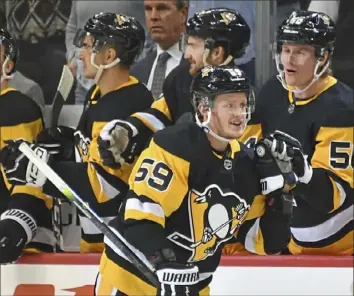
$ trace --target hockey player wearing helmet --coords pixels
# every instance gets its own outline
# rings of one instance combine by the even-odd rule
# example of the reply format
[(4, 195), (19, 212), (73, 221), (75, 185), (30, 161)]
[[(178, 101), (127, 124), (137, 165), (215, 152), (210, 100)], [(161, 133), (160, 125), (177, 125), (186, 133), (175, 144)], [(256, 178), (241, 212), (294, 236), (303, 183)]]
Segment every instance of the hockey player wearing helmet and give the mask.
[[(0, 246), (0, 263), (10, 263), (14, 261), (19, 257), (26, 245), (28, 250), (52, 252), (54, 236), (52, 229), (52, 221), (51, 214), (52, 204), (51, 199), (43, 194), (40, 189), (30, 186), (12, 186), (9, 181), (3, 173), (3, 167), (1, 167), (0, 182)], [(0, 72), (1, 76), (0, 99), (0, 149), (6, 147), (7, 141), (22, 138), (29, 142), (34, 141), (44, 126), (41, 110), (33, 100), (15, 89), (10, 87), (9, 83), (15, 71), (19, 53), (16, 42), (12, 36), (4, 29), (0, 29)], [(27, 211), (27, 204), (32, 204), (32, 207)], [(35, 213), (41, 213), (40, 219), (34, 220), (40, 216)], [(27, 221), (27, 224), (22, 221)]]
[(204, 65), (214, 65), (233, 64), (233, 59), (243, 55), (250, 39), (250, 28), (239, 13), (234, 10), (225, 8), (214, 8), (197, 13), (187, 21), (186, 34), (181, 40), (181, 46), (185, 48), (185, 60), (168, 75), (163, 86), (163, 95), (147, 110), (134, 114), (124, 121), (114, 121), (106, 125), (100, 134), (99, 144), (100, 154), (105, 164), (118, 167), (123, 163), (131, 160), (140, 153), (154, 132), (174, 123), (183, 115), (189, 115), (192, 119), (194, 111), (190, 101), (190, 87), (193, 76)]
[[(85, 108), (76, 131), (71, 131), (69, 127), (55, 127), (44, 132), (37, 138), (37, 144), (32, 149), (43, 149), (42, 158), (51, 164), (54, 170), (90, 204), (97, 214), (107, 221), (116, 215), (120, 203), (128, 188), (127, 182), (133, 165), (126, 164), (119, 170), (114, 170), (103, 165), (98, 154), (96, 140), (102, 127), (106, 122), (119, 118), (123, 119), (135, 112), (142, 111), (149, 107), (153, 101), (153, 97), (150, 91), (133, 77), (129, 75), (130, 66), (142, 51), (144, 43), (144, 29), (134, 18), (120, 14), (108, 13), (99, 13), (88, 20), (83, 30), (79, 30), (75, 39), (75, 43), (81, 50), (80, 56), (84, 64), (84, 75), (88, 78), (95, 79), (96, 83), (88, 93)], [(82, 229), (81, 252), (101, 252), (103, 248), (103, 235), (84, 216), (80, 216), (80, 224)], [(39, 171), (36, 176), (32, 176), (32, 183), (36, 186), (43, 187), (43, 191), (53, 196), (60, 197), (60, 193)], [(11, 183), (27, 183), (26, 179), (16, 175), (21, 173), (21, 168), (30, 165), (24, 156), (16, 170), (7, 171)], [(76, 161), (72, 159), (74, 145), (76, 149)], [(54, 159), (50, 154), (56, 153)], [(13, 144), (18, 145), (20, 141)]]
[(0, 44), (1, 48), (0, 63), (1, 67), (0, 69), (1, 79), (0, 81), (2, 90), (9, 86), (6, 84), (8, 80), (12, 79), (14, 73), (16, 69), (16, 64), (18, 56), (18, 48), (14, 39), (8, 32), (8, 31), (4, 29), (0, 29)]
[[(196, 73), (191, 89), (192, 103), (198, 114), (199, 123), (185, 122), (164, 129), (154, 134), (146, 149), (140, 155), (130, 177), (130, 189), (117, 217), (109, 225), (121, 233), (135, 252), (149, 266), (155, 271), (159, 282), (159, 287), (152, 286), (135, 266), (131, 264), (109, 239), (105, 239), (105, 251), (101, 259), (100, 270), (95, 289), (97, 296), (110, 295), (210, 295), (209, 286), (214, 272), (219, 264), (222, 246), (237, 236), (238, 240), (258, 254), (273, 254), (281, 251), (288, 243), (290, 235), (289, 221), (291, 216), (292, 200), (283, 199), (283, 182), (270, 183), (265, 196), (263, 195), (259, 178), (271, 180), (284, 178), (269, 151), (260, 143), (260, 156), (253, 156), (254, 152), (235, 139), (241, 131), (239, 126), (245, 124), (250, 117), (254, 106), (254, 97), (248, 78), (236, 66), (206, 66)], [(204, 121), (216, 135), (212, 135), (205, 128)], [(266, 203), (271, 199), (275, 203)]]
[[(330, 60), (334, 50), (335, 34), (334, 24), (327, 14), (308, 11), (295, 11), (282, 23), (277, 32), (276, 59), (279, 75), (266, 83), (257, 98), (256, 112), (241, 139), (248, 144), (252, 144), (262, 135), (273, 141), (273, 155), (279, 158), (287, 157), (287, 149), (277, 143), (278, 139), (287, 140), (288, 146), (297, 148), (293, 161), (294, 169), (300, 179), (300, 183), (294, 190), (296, 203), (292, 223), (292, 239), (289, 245), (289, 250), (292, 254), (339, 255), (353, 254), (353, 157), (353, 90), (330, 74)], [(297, 138), (302, 145), (293, 141), (290, 136)], [(275, 131), (280, 129), (285, 135)]]

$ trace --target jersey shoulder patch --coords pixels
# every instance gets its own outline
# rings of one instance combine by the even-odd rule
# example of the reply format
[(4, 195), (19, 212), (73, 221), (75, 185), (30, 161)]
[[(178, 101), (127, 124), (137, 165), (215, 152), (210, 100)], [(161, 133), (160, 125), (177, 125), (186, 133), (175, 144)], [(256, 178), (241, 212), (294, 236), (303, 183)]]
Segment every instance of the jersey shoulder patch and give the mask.
[(1, 97), (0, 102), (0, 125), (10, 125), (8, 126), (16, 125), (22, 123), (28, 123), (42, 118), (42, 113), (39, 107), (31, 98), (24, 94), (18, 91), (10, 91)]

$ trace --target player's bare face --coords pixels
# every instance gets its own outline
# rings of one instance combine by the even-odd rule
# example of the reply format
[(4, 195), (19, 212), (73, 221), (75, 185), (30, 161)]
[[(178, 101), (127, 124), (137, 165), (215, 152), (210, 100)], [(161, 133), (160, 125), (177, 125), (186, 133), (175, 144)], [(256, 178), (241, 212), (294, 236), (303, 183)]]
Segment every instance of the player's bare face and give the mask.
[(281, 62), (284, 68), (286, 83), (290, 86), (301, 89), (305, 88), (312, 80), (314, 75), (314, 70), (316, 66), (317, 60), (315, 54), (314, 47), (307, 45), (286, 43), (282, 45), (281, 58)]
[(90, 36), (85, 36), (82, 47), (80, 50), (79, 59), (82, 61), (83, 65), (83, 73), (84, 77), (90, 79), (94, 79), (96, 74), (97, 70), (91, 63), (91, 55), (93, 51), (93, 44), (92, 37)]
[(193, 76), (204, 66), (203, 62), (204, 46), (204, 40), (200, 38), (191, 36), (189, 36), (187, 42), (187, 44), (186, 49), (183, 57), (189, 61), (190, 65), (189, 73)]
[(222, 94), (217, 96), (214, 102), (214, 106), (211, 110), (211, 120), (209, 125), (214, 132), (220, 136), (225, 138), (232, 139), (240, 137), (243, 133), (246, 125), (247, 109), (247, 95), (244, 93), (231, 93), (227, 94)]

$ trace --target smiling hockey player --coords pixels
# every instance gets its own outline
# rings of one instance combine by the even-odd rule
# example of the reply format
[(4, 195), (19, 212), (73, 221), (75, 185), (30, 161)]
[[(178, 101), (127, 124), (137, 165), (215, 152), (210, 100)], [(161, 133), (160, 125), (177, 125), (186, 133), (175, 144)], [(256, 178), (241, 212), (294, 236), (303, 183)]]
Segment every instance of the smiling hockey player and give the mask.
[[(181, 123), (158, 132), (153, 137), (148, 146), (142, 153), (133, 169), (130, 181), (130, 190), (120, 209), (118, 217), (110, 222), (111, 227), (123, 234), (133, 250), (148, 265), (155, 269), (160, 285), (156, 290), (139, 271), (111, 241), (105, 238), (105, 251), (101, 260), (100, 271), (96, 284), (96, 295), (209, 295), (209, 284), (219, 263), (223, 245), (235, 237), (251, 251), (260, 254), (272, 254), (280, 252), (287, 246), (290, 234), (289, 221), (291, 216), (292, 200), (291, 195), (281, 192), (284, 185), (293, 185), (297, 178), (290, 170), (288, 175), (283, 175), (263, 142), (257, 145), (259, 155), (255, 159), (252, 151), (234, 139), (243, 133), (254, 107), (254, 98), (249, 82), (244, 73), (234, 66), (224, 66), (216, 67), (208, 66), (198, 72), (192, 85), (193, 105), (197, 114), (197, 123)], [(268, 196), (261, 195), (260, 178), (263, 185), (263, 193)]]

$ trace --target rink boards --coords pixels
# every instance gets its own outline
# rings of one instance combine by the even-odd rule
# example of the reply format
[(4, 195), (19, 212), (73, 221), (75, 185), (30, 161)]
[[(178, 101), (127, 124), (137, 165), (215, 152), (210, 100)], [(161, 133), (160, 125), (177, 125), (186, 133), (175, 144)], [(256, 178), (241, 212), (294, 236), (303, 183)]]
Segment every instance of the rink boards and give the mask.
[[(353, 257), (293, 256), (230, 256), (222, 258), (221, 264), (214, 277), (211, 287), (211, 295), (349, 295), (353, 295)], [(93, 296), (93, 285), (97, 273), (100, 255), (96, 254), (85, 255), (73, 254), (57, 254), (55, 255), (33, 255), (22, 258), (18, 264), (1, 266), (1, 278), (0, 295), (29, 296)]]

